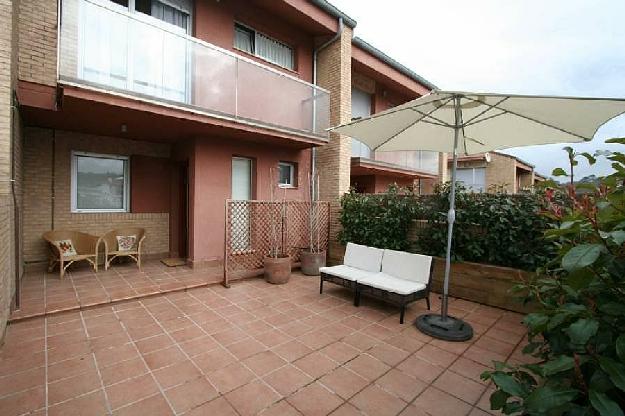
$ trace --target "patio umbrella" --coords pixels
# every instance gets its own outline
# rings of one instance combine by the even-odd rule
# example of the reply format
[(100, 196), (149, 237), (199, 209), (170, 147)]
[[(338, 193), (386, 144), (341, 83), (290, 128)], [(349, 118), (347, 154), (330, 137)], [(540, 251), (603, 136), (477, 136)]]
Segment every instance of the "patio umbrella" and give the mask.
[(367, 145), (374, 151), (399, 151), (426, 150), (453, 154), (453, 162), (449, 209), (447, 216), (448, 228), (446, 259), (441, 313), (423, 315), (417, 318), (416, 325), (423, 332), (442, 339), (460, 341), (472, 338), (472, 327), (461, 320), (448, 315), (448, 298), (453, 230), (455, 218), (455, 196), (457, 161), (459, 155), (468, 155), (514, 147), (533, 145), (590, 141), (599, 127), (610, 119), (625, 112), (625, 99), (612, 99), (501, 94), (446, 91), (436, 90), (427, 95), (377, 114), (329, 129), (335, 132), (355, 138)]

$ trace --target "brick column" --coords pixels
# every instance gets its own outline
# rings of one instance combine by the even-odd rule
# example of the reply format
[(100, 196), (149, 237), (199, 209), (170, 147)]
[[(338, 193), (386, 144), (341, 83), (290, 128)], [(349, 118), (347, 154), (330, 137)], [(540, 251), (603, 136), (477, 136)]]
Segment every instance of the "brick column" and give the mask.
[[(330, 258), (332, 262), (342, 261), (342, 253), (336, 241), (336, 237), (340, 229), (339, 216), (340, 205), (339, 198), (349, 190), (350, 181), (351, 141), (349, 137), (331, 133), (329, 143), (317, 149), (317, 168), (320, 178), (320, 199), (331, 202), (330, 245)], [(333, 126), (351, 121), (351, 53), (352, 29), (345, 27), (340, 38), (320, 52), (318, 56), (317, 81), (320, 86), (330, 91), (330, 124)]]

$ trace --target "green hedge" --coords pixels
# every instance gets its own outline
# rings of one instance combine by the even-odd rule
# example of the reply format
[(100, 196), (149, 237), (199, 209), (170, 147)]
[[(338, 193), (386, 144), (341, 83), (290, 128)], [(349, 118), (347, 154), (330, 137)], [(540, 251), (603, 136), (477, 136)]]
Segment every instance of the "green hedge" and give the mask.
[[(541, 194), (525, 194), (511, 195), (503, 193), (483, 194), (466, 193), (459, 185), (456, 197), (456, 221), (454, 230), (453, 251), (454, 259), (512, 267), (532, 271), (552, 257), (555, 249), (553, 243), (545, 241), (543, 237), (544, 231), (551, 228), (552, 221), (541, 214), (544, 199)], [(409, 191), (390, 187), (388, 194), (358, 194), (352, 191), (342, 198), (341, 222), (344, 230), (338, 235), (342, 243), (353, 242), (377, 247), (404, 250), (411, 249), (417, 252), (444, 257), (446, 248), (448, 199), (450, 186), (447, 184), (436, 189), (434, 195), (416, 196)], [(409, 241), (408, 231), (413, 220), (427, 220), (415, 242)]]

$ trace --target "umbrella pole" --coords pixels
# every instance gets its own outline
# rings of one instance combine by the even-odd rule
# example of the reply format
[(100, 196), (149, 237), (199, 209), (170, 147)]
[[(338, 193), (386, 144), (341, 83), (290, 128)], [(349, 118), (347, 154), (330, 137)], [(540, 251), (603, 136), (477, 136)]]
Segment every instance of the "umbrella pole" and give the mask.
[(453, 227), (455, 220), (455, 199), (458, 145), (460, 133), (462, 126), (462, 120), (460, 96), (455, 96), (454, 101), (455, 118), (454, 133), (453, 166), (452, 170), (451, 187), (449, 199), (447, 248), (446, 255), (445, 271), (441, 309), (441, 314), (427, 314), (419, 316), (415, 322), (416, 327), (422, 332), (436, 338), (448, 341), (465, 341), (471, 339), (473, 335), (473, 330), (471, 326), (460, 319), (448, 316), (448, 294), (451, 264), (451, 252), (453, 233)]
[(449, 209), (447, 217), (448, 223), (447, 243), (445, 269), (441, 313), (442, 320), (446, 320), (448, 315), (448, 299), (449, 283), (451, 263), (451, 254), (453, 234), (453, 228), (455, 220), (455, 202), (456, 180), (457, 164), (458, 150), (457, 150), (461, 125), (461, 111), (459, 102), (459, 98), (455, 98), (455, 117), (454, 140), (453, 160), (452, 167), (451, 188), (449, 198)]

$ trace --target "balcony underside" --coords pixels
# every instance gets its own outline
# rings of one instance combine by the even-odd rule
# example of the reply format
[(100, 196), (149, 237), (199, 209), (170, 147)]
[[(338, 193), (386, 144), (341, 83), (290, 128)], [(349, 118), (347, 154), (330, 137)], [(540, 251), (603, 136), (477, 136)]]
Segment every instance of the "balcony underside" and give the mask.
[(172, 142), (193, 138), (214, 137), (227, 138), (300, 148), (322, 145), (328, 142), (316, 136), (309, 136), (239, 121), (235, 121), (162, 104), (75, 86), (62, 86), (58, 89), (20, 82), (18, 89), (22, 117), (27, 125), (66, 130), (96, 135), (121, 137), (131, 139), (158, 142)]
[(437, 175), (417, 170), (410, 169), (402, 166), (371, 159), (355, 157), (352, 157), (351, 162), (351, 176), (370, 175), (379, 175), (393, 177), (403, 179), (436, 179)]

